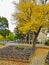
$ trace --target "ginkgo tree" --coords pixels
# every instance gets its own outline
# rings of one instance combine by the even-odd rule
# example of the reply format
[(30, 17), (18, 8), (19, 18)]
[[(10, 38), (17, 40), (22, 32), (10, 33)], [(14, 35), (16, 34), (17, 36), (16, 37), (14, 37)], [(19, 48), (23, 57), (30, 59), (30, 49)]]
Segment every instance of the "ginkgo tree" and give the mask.
[(42, 27), (44, 27), (49, 28), (49, 4), (44, 4), (40, 5), (42, 4), (38, 5), (33, 2), (22, 2), (20, 3), (19, 3), (17, 8), (19, 11), (14, 13), (14, 16), (15, 20), (19, 20), (18, 21), (17, 27), (20, 32), (24, 34), (26, 34), (31, 31), (32, 33), (33, 31), (34, 36), (33, 47), (35, 47), (35, 41)]

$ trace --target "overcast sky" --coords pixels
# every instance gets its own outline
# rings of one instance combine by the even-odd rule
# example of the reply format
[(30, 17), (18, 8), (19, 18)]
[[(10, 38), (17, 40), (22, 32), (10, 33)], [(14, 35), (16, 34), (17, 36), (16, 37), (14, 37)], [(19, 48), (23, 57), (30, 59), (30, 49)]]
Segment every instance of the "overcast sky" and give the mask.
[(19, 0), (0, 0), (0, 16), (3, 16), (7, 18), (9, 22), (9, 28), (12, 32), (15, 26), (15, 25), (11, 23), (15, 21), (12, 21), (12, 15), (14, 11), (15, 8), (13, 3), (11, 2), (16, 1), (18, 3)]
[(3, 16), (7, 18), (9, 22), (9, 28), (12, 32), (15, 26), (15, 25), (11, 23), (15, 21), (12, 21), (12, 15), (14, 11), (15, 8), (12, 2), (15, 1), (16, 1), (18, 4), (19, 0), (0, 0), (0, 16)]

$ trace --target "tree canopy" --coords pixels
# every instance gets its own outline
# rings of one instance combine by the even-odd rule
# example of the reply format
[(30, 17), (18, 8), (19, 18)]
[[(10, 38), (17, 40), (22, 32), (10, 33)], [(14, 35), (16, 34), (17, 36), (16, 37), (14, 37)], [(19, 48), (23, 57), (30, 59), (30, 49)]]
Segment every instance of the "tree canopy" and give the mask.
[(35, 36), (34, 40), (34, 42), (37, 37), (42, 27), (44, 27), (49, 28), (49, 4), (43, 4), (37, 5), (36, 3), (32, 2), (22, 2), (20, 3), (19, 3), (17, 8), (19, 11), (17, 13), (17, 10), (14, 14), (15, 21), (16, 20), (18, 20), (18, 24), (17, 27), (20, 32), (24, 34), (27, 34), (29, 32), (33, 32)]
[(33, 2), (22, 2), (24, 3), (19, 3), (18, 6), (18, 10), (21, 11), (17, 13), (16, 11), (14, 15), (15, 19), (18, 19), (18, 27), (19, 31), (25, 34), (29, 31), (36, 32), (38, 32), (39, 28), (42, 27), (49, 27), (49, 4), (41, 5), (37, 5)]
[(15, 40), (15, 36), (11, 31), (7, 37), (8, 40), (13, 41)]
[(11, 32), (7, 29), (8, 27), (8, 22), (7, 18), (3, 17), (0, 17), (0, 33), (5, 39), (8, 34), (9, 36), (9, 32)]
[(4, 17), (0, 17), (0, 30), (2, 30), (8, 28), (8, 20)]
[(10, 32), (8, 29), (4, 29), (6, 30), (0, 30), (0, 34), (6, 39), (6, 36), (8, 36)]

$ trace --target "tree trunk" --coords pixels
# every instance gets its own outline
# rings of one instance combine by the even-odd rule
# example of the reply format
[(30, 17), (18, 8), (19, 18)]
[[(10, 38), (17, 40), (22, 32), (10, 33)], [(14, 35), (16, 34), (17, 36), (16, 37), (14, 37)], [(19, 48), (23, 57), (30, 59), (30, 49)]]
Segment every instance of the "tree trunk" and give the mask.
[(30, 32), (29, 34), (29, 41), (28, 39), (30, 45)]
[(33, 40), (33, 48), (37, 47), (35, 46), (36, 44), (36, 40), (38, 36), (36, 34)]
[(41, 30), (42, 26), (41, 26), (38, 31), (37, 33), (34, 33), (35, 37), (34, 35), (33, 44), (33, 48), (37, 47), (35, 46), (36, 44), (36, 40)]
[(3, 45), (7, 44), (6, 43), (6, 36), (4, 36), (5, 40), (4, 39), (4, 44)]

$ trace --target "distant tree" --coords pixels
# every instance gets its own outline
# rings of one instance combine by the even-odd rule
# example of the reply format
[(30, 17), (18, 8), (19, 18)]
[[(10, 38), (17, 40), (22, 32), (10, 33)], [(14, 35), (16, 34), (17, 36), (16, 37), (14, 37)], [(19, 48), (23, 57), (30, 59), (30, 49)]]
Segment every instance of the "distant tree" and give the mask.
[(47, 0), (40, 0), (42, 4), (46, 4)]
[(0, 30), (6, 30), (4, 29), (8, 28), (8, 20), (4, 17), (0, 17)]
[(4, 38), (0, 33), (0, 40), (4, 40)]
[(22, 42), (31, 44), (30, 43), (32, 42), (32, 39), (31, 38), (33, 38), (33, 34), (34, 33), (30, 32), (30, 38), (29, 37), (29, 32), (26, 34), (21, 33), (18, 29), (17, 26), (14, 30), (15, 35), (15, 39), (19, 40), (18, 39)]
[(0, 17), (0, 33), (6, 40), (6, 36), (8, 36), (10, 31), (8, 29), (8, 20), (4, 17)]
[(10, 32), (8, 29), (4, 29), (6, 30), (0, 30), (0, 34), (6, 39), (6, 36), (8, 36)]
[(22, 43), (24, 39), (25, 42), (25, 37), (26, 35), (21, 33), (18, 29), (19, 28), (15, 28), (14, 31), (16, 40), (17, 39), (19, 39)]
[(13, 41), (15, 38), (15, 36), (11, 31), (7, 37), (8, 40)]
[(16, 27), (15, 31), (14, 31), (17, 39), (24, 39), (24, 36), (26, 35), (22, 34)]

